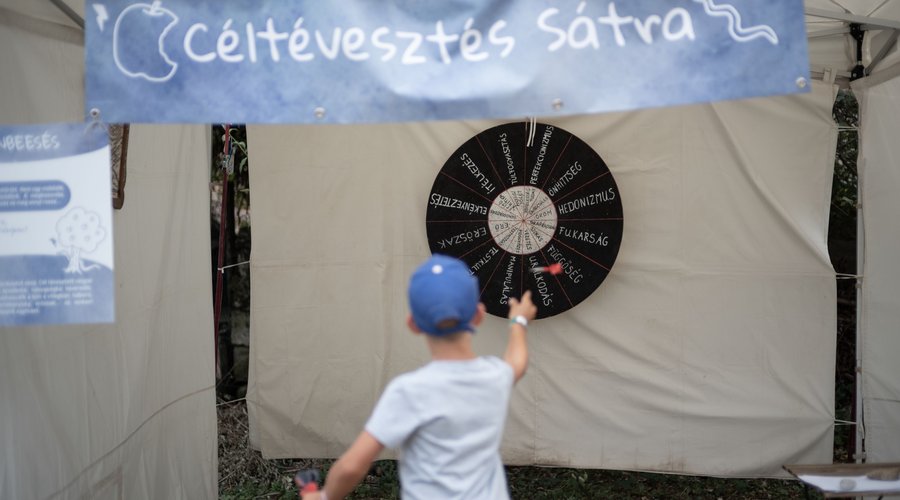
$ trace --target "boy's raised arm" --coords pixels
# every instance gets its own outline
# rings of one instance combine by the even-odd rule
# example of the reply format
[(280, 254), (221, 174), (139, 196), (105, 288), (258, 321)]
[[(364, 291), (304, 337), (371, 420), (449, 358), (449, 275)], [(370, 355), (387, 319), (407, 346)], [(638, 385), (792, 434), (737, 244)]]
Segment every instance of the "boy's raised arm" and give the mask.
[[(520, 300), (510, 297), (510, 307), (508, 315), (510, 322), (510, 332), (506, 351), (503, 359), (512, 366), (514, 374), (514, 383), (521, 379), (525, 372), (528, 364), (527, 336), (527, 322), (533, 320), (538, 310), (531, 300), (531, 291), (526, 291)], [(526, 324), (517, 320), (518, 316), (524, 318)]]

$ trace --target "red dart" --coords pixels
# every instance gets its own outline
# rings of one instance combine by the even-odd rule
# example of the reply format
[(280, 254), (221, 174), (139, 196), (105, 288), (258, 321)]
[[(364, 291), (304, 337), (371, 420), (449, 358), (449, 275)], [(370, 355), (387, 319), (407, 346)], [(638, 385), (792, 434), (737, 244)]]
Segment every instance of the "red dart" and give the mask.
[(561, 274), (563, 270), (561, 263), (553, 263), (547, 266), (533, 268), (532, 271), (537, 272), (545, 272), (554, 275)]

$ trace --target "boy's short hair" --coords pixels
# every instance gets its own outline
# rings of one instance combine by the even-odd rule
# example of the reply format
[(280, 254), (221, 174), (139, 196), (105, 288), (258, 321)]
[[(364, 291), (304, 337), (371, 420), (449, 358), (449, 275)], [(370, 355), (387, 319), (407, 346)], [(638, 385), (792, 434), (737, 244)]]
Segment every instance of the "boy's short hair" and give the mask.
[(476, 314), (480, 295), (477, 278), (472, 275), (467, 265), (458, 259), (440, 254), (436, 254), (418, 267), (411, 277), (408, 290), (409, 303), (413, 321), (420, 330), (430, 335), (440, 336), (463, 331), (475, 332), (470, 322)]

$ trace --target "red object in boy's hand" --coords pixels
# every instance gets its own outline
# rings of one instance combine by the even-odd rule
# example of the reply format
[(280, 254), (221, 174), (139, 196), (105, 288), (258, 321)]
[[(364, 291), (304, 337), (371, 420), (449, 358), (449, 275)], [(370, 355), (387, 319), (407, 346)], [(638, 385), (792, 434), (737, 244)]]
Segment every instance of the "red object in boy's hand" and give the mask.
[(319, 472), (315, 469), (307, 469), (298, 471), (294, 478), (294, 481), (301, 493), (309, 493), (318, 491)]
[(561, 263), (553, 263), (547, 266), (541, 267), (532, 268), (534, 272), (544, 272), (548, 273), (552, 275), (557, 275), (562, 273), (563, 269)]

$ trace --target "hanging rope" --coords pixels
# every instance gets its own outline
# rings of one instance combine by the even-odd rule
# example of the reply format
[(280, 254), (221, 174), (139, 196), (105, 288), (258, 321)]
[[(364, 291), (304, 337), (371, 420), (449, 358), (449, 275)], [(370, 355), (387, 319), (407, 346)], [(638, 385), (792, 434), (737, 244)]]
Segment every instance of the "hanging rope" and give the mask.
[(533, 146), (536, 128), (536, 117), (532, 116), (527, 118), (527, 125), (528, 129), (527, 134), (527, 141), (526, 146), (529, 147)]
[(224, 266), (218, 268), (218, 271), (221, 272), (225, 270), (230, 268), (249, 264), (250, 262), (249, 260), (238, 263)]
[(216, 285), (214, 305), (214, 330), (216, 379), (221, 378), (221, 372), (219, 350), (219, 324), (223, 291), (225, 246), (226, 218), (228, 202), (228, 184), (229, 166), (232, 156), (232, 150), (230, 132), (230, 125), (225, 125), (225, 130), (222, 167), (223, 173), (220, 218)]

